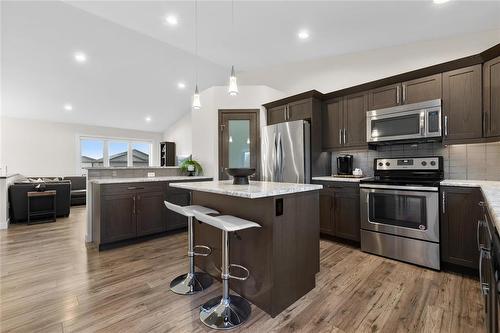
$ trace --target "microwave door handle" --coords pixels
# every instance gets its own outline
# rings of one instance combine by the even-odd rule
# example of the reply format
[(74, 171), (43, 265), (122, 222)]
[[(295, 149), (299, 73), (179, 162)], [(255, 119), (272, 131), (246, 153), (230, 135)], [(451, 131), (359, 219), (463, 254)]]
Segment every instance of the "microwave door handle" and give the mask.
[(420, 132), (421, 136), (425, 136), (425, 113), (423, 112), (421, 112), (420, 117)]

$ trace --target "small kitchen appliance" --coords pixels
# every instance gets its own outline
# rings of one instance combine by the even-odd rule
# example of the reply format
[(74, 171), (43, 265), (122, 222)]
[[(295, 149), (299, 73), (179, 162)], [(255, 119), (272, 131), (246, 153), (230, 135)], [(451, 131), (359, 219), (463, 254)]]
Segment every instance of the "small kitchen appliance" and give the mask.
[(337, 174), (340, 175), (352, 175), (353, 169), (353, 155), (345, 154), (347, 155), (342, 155), (337, 157)]

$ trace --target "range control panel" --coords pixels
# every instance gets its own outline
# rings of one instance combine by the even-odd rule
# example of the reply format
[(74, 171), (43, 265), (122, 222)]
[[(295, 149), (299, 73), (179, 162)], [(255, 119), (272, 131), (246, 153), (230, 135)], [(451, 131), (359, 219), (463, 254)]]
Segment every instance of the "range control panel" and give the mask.
[(375, 159), (375, 169), (378, 170), (440, 170), (440, 157), (421, 157), (419, 158), (383, 158)]

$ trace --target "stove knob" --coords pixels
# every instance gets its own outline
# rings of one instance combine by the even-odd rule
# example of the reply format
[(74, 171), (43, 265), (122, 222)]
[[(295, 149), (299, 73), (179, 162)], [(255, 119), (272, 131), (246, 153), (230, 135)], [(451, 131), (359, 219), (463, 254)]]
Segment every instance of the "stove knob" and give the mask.
[(390, 166), (390, 163), (388, 162), (385, 163), (386, 166)]
[(435, 166), (436, 164), (436, 162), (434, 161), (432, 161), (430, 162), (431, 166)]
[(379, 166), (383, 166), (383, 163), (381, 162), (378, 163)]
[(422, 166), (426, 166), (427, 164), (427, 162), (425, 161), (423, 161), (421, 162)]

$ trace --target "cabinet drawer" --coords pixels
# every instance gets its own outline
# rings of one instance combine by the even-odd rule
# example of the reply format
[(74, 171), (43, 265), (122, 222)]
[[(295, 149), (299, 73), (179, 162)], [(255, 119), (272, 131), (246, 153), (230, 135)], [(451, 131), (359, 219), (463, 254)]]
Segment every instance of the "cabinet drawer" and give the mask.
[(142, 183), (137, 183), (133, 183), (113, 184), (107, 184), (101, 185), (101, 190), (103, 195), (116, 194), (124, 194), (132, 192), (151, 192), (162, 191), (163, 187), (161, 182), (147, 183), (146, 182)]

